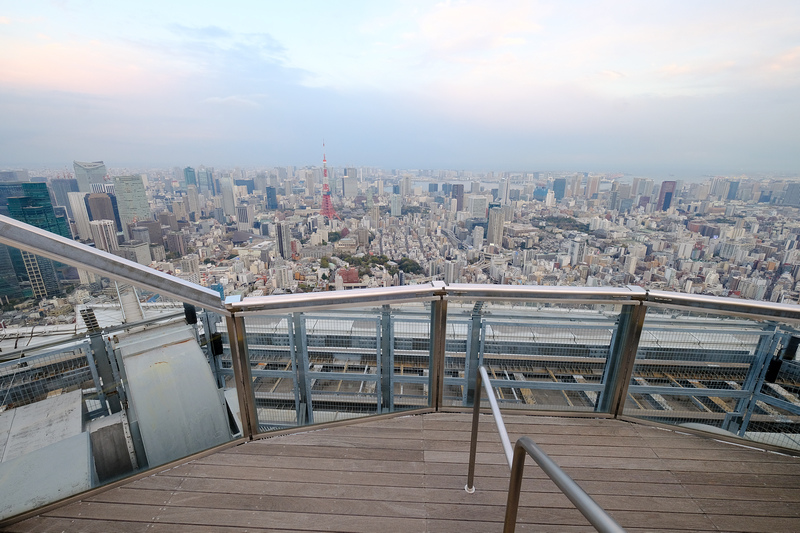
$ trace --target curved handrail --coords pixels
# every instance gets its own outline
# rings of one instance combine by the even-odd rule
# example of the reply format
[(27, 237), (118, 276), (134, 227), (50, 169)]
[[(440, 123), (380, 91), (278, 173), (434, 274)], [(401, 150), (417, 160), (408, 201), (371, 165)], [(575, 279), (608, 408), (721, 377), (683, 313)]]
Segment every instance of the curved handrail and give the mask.
[(504, 533), (513, 533), (515, 529), (519, 502), (525, 455), (530, 455), (548, 476), (597, 530), (603, 533), (618, 533), (626, 531), (543, 451), (528, 436), (518, 439), (512, 451), (510, 441), (485, 367), (480, 365), (476, 380), (469, 458), (468, 478), (465, 490), (469, 493), (474, 493), (474, 475), (478, 425), (480, 410), (481, 385), (485, 388), (487, 395), (511, 472), (504, 525)]

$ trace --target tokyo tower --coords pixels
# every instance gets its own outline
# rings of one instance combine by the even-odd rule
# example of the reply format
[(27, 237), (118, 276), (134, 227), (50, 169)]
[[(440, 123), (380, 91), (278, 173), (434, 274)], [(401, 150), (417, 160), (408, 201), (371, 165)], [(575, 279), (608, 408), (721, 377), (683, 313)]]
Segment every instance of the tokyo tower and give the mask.
[(323, 193), (320, 213), (329, 220), (335, 218), (340, 219), (334, 208), (332, 203), (328, 176), (327, 163), (325, 153), (325, 145), (323, 141)]

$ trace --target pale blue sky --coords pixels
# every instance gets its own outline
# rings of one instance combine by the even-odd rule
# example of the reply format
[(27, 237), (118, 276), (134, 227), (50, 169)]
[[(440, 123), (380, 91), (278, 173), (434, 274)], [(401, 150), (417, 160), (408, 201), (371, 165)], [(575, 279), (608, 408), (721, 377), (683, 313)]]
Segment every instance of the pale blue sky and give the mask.
[(425, 1), (313, 2), (0, 1), (0, 167), (69, 167), (72, 160), (104, 160), (112, 166), (233, 165), (317, 164), (324, 136), (331, 165), (489, 170), (583, 169), (663, 174), (734, 173), (756, 171), (800, 171), (800, 2), (606, 2)]

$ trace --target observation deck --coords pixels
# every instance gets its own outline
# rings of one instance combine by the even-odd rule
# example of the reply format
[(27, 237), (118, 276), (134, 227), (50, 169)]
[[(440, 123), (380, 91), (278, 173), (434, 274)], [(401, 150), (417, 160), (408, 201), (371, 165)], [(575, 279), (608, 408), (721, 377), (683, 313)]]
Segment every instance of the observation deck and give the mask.
[[(627, 288), (591, 288), (428, 284), (424, 285), (252, 298), (223, 304), (214, 292), (0, 216), (0, 241), (103, 276), (109, 280), (191, 305), (185, 314), (130, 318), (120, 325), (97, 328), (44, 347), (0, 353), (0, 459), (0, 521), (6, 531), (282, 531), (481, 531), (501, 529), (510, 474), (490, 415), (481, 417), (474, 495), (464, 492), (477, 368), (485, 366), (511, 436), (530, 436), (623, 527), (632, 531), (800, 531), (800, 425), (800, 365), (796, 360), (800, 307)], [(535, 465), (526, 468), (517, 526), (520, 531), (585, 531), (593, 528)]]

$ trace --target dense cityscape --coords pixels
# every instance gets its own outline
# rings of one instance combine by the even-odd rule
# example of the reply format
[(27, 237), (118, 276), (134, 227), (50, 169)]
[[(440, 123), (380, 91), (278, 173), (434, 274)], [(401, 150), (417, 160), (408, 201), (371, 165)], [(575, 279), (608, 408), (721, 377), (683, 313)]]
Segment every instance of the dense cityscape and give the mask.
[[(221, 298), (418, 284), (428, 282), (565, 286), (638, 286), (655, 289), (797, 304), (800, 287), (799, 220), (800, 180), (790, 176), (716, 176), (697, 182), (586, 172), (486, 172), (403, 170), (327, 166), (323, 165), (250, 169), (180, 168), (139, 171), (109, 168), (102, 162), (73, 162), (73, 172), (12, 170), (0, 172), (0, 213), (217, 291)], [(4, 325), (74, 322), (73, 306), (110, 294), (108, 284), (92, 274), (3, 246), (0, 252)], [(141, 300), (158, 301), (158, 295), (139, 295)]]

